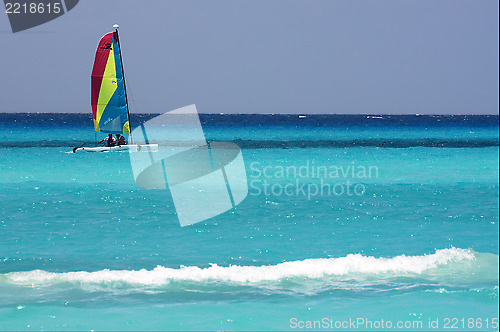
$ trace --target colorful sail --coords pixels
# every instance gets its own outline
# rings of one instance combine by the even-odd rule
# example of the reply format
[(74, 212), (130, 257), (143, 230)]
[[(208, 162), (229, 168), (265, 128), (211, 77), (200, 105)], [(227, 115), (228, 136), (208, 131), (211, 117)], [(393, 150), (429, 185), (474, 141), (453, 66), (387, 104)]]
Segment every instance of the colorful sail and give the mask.
[(130, 128), (125, 90), (125, 86), (117, 31), (106, 34), (102, 37), (97, 48), (91, 79), (91, 101), (95, 130), (98, 132), (130, 134)]

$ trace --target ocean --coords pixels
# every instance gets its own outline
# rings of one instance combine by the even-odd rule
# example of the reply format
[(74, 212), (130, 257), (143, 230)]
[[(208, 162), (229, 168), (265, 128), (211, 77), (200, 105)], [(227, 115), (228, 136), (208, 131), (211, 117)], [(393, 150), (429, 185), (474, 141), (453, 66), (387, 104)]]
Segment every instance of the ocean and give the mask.
[[(106, 135), (94, 132), (90, 114), (18, 114), (0, 113), (0, 330), (29, 330), (339, 330), (498, 330), (499, 288), (499, 116), (360, 115), (200, 115), (203, 130), (208, 141), (230, 141), (241, 147), (248, 182), (248, 195), (236, 208), (192, 226), (180, 227), (170, 191), (142, 189), (135, 184), (128, 152), (90, 153), (71, 151), (75, 146), (91, 146)], [(145, 114), (132, 116), (133, 127), (155, 116)]]

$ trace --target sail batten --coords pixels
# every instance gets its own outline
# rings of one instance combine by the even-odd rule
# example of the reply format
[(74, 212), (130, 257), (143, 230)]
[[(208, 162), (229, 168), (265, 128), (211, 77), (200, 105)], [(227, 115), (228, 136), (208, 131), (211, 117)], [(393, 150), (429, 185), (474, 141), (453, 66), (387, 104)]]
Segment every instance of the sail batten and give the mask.
[(122, 66), (117, 33), (116, 31), (107, 34), (102, 37), (98, 45), (91, 77), (91, 103), (95, 129), (97, 132), (129, 134), (130, 130), (129, 119)]

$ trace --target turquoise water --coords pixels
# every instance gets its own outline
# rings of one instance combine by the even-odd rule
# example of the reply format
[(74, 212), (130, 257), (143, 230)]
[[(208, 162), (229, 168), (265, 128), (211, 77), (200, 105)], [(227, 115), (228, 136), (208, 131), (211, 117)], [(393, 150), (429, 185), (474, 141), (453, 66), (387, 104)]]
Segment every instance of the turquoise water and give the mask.
[(169, 191), (139, 189), (135, 184), (127, 152), (101, 153), (71, 153), (72, 147), (84, 142), (90, 146), (95, 138), (87, 115), (0, 115), (0, 330), (301, 330), (310, 327), (336, 329), (349, 320), (359, 322), (356, 326), (344, 324), (344, 329), (369, 330), (389, 321), (395, 329), (428, 330), (430, 322), (442, 330), (455, 326), (461, 329), (498, 330), (498, 242), (499, 182), (498, 117), (426, 117), (306, 116), (202, 116), (202, 125), (209, 140), (234, 141), (242, 147), (250, 193), (237, 208), (195, 225), (180, 228)]

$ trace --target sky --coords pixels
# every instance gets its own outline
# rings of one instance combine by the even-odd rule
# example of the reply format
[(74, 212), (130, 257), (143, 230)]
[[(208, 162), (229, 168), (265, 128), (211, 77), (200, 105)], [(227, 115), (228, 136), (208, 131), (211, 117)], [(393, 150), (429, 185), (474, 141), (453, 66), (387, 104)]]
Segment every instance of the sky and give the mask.
[(199, 113), (271, 113), (434, 114), (499, 114), (499, 6), (497, 0), (370, 0), (251, 0), (143, 0), (81, 0), (76, 7), (61, 17), (37, 27), (13, 34), (6, 13), (0, 13), (0, 112), (90, 112), (90, 76), (97, 44), (102, 35), (112, 30), (112, 24), (118, 24), (131, 113), (161, 113), (195, 103)]

